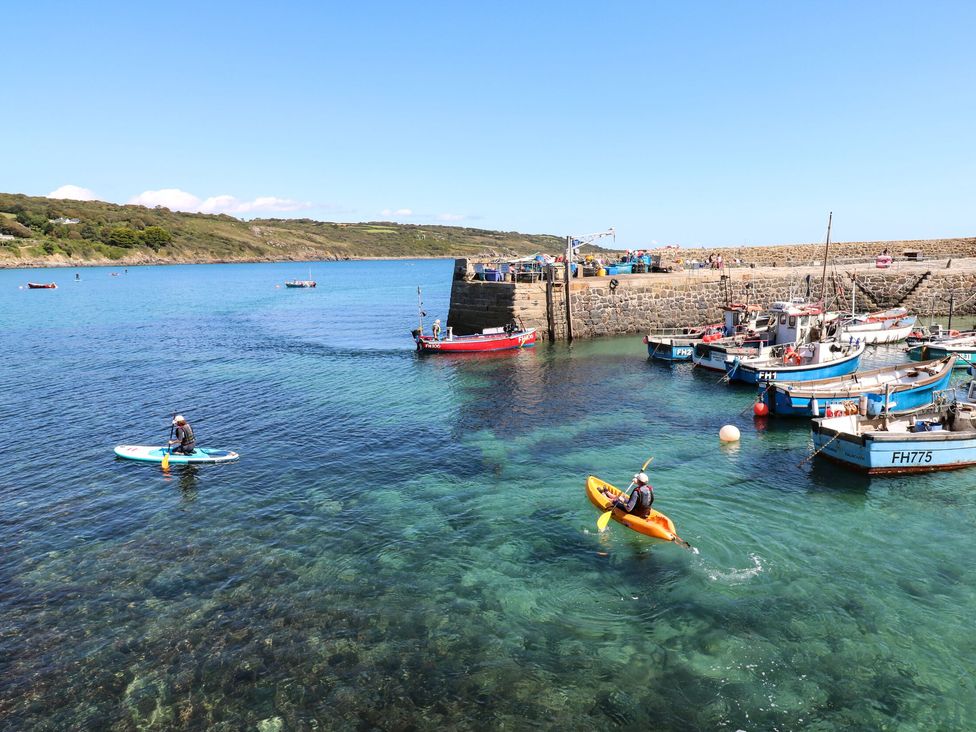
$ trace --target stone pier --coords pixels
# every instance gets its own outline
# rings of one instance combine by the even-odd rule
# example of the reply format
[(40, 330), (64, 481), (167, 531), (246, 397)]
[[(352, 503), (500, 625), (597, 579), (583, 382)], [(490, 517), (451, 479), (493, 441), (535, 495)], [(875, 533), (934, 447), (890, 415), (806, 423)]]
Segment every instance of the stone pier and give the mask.
[[(822, 267), (810, 263), (793, 266), (737, 266), (722, 270), (691, 269), (669, 274), (644, 274), (573, 278), (568, 292), (572, 300), (574, 338), (629, 334), (643, 334), (651, 330), (720, 321), (726, 302), (768, 303), (802, 296), (818, 301), (823, 291), (830, 309), (850, 309), (853, 287), (857, 311), (903, 306), (918, 316), (946, 317), (951, 294), (958, 324), (969, 327), (976, 312), (976, 258), (947, 258), (912, 261), (900, 259), (889, 269), (877, 269), (871, 261), (828, 267), (825, 287), (822, 280)], [(459, 335), (519, 320), (527, 327), (537, 328), (541, 339), (565, 340), (567, 336), (565, 299), (567, 295), (561, 268), (552, 285), (542, 282), (485, 282), (473, 280), (468, 260), (457, 260), (448, 322)]]

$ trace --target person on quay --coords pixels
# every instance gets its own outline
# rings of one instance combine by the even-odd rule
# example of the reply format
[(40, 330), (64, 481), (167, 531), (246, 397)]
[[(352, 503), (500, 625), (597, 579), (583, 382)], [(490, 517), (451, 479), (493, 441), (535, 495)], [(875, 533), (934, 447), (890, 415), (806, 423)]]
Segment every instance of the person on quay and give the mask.
[(441, 321), (438, 317), (434, 322), (432, 326), (432, 332), (434, 340), (440, 340), (441, 325)]
[[(647, 474), (642, 472), (634, 476), (635, 487), (628, 498), (623, 492), (612, 498), (611, 504), (607, 509), (617, 508), (646, 519), (650, 516), (654, 499), (653, 487), (649, 483)], [(610, 497), (609, 490), (605, 493)]]
[(176, 415), (173, 420), (172, 424), (175, 429), (175, 439), (169, 440), (170, 452), (173, 454), (182, 454), (189, 455), (194, 453), (195, 447), (195, 438), (192, 428), (182, 415)]

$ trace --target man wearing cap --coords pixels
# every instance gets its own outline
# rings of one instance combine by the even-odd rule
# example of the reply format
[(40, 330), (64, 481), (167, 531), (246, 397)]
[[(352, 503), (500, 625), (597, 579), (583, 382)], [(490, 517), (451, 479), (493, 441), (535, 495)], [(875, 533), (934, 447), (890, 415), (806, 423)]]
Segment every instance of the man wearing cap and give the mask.
[(195, 447), (195, 440), (192, 428), (182, 415), (176, 415), (172, 423), (175, 428), (175, 440), (169, 440), (168, 444), (171, 446), (170, 452), (174, 454), (184, 454), (188, 455), (193, 454)]
[(611, 507), (620, 509), (643, 518), (649, 517), (654, 499), (653, 489), (646, 474), (642, 472), (634, 476), (635, 488), (631, 493), (629, 499), (622, 493), (615, 497)]
[(438, 317), (433, 323), (432, 328), (433, 338), (436, 340), (440, 340), (441, 325), (441, 321)]

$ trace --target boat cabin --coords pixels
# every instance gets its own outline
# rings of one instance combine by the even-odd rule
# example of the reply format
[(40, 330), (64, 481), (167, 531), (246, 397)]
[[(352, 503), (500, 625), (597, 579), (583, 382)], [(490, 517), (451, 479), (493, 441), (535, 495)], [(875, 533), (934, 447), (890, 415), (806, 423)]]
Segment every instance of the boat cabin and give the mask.
[(723, 307), (724, 335), (731, 336), (741, 333), (753, 334), (768, 330), (770, 322), (770, 315), (764, 311), (759, 305), (751, 305), (735, 303)]
[(775, 343), (779, 344), (792, 343), (805, 343), (811, 341), (819, 341), (824, 333), (824, 314), (822, 308), (813, 305), (784, 302), (775, 302), (769, 307), (770, 327), (775, 333)]

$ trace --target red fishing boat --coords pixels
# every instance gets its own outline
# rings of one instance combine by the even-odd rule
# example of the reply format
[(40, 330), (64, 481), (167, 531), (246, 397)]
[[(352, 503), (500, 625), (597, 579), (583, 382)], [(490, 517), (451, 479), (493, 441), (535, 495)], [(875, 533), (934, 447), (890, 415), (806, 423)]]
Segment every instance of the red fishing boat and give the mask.
[(508, 326), (485, 329), (479, 334), (457, 336), (453, 334), (449, 327), (447, 337), (443, 339), (413, 331), (418, 351), (424, 352), (468, 353), (477, 352), (488, 352), (533, 347), (536, 340), (536, 330), (532, 328), (526, 329), (520, 328), (513, 323)]
[(57, 289), (56, 283), (38, 283), (28, 282), (28, 289)]
[(422, 353), (482, 353), (517, 349), (534, 346), (536, 339), (536, 329), (532, 328), (527, 329), (513, 322), (503, 327), (487, 328), (480, 333), (469, 335), (454, 335), (452, 328), (448, 327), (446, 337), (441, 338), (440, 327), (440, 320), (435, 320), (433, 331), (430, 335), (424, 334), (423, 319), (426, 315), (423, 306), (421, 289), (418, 287), (419, 328), (411, 331), (417, 345), (417, 350)]

